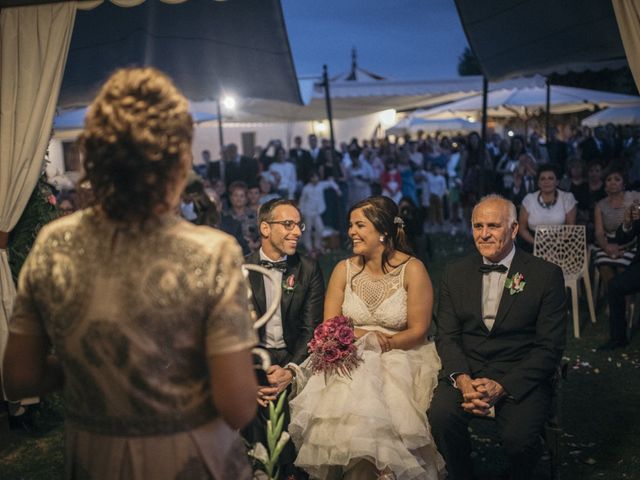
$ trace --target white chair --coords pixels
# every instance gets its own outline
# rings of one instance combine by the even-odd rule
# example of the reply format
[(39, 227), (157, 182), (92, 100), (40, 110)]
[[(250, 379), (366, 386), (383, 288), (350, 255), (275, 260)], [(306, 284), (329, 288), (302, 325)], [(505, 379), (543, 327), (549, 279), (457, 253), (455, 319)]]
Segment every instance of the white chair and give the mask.
[(542, 258), (561, 267), (564, 275), (565, 286), (571, 290), (574, 334), (575, 338), (580, 338), (580, 327), (578, 303), (578, 282), (581, 278), (584, 283), (591, 322), (595, 323), (596, 319), (589, 273), (589, 255), (586, 240), (585, 225), (541, 225), (536, 228), (534, 240), (534, 255)]

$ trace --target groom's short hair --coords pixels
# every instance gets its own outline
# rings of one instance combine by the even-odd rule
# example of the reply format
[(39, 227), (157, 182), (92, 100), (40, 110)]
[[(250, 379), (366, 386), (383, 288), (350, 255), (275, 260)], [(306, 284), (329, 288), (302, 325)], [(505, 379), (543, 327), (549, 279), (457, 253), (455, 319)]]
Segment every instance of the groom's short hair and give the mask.
[(513, 202), (498, 194), (490, 194), (481, 198), (479, 202), (474, 206), (471, 217), (473, 223), (473, 214), (480, 204), (486, 201), (498, 201), (502, 202), (507, 206), (508, 210), (508, 222), (510, 226), (517, 222), (517, 210)]
[(270, 222), (273, 218), (273, 212), (277, 207), (285, 205), (292, 206), (300, 213), (300, 211), (295, 201), (287, 199), (277, 198), (266, 202), (259, 208), (258, 213), (258, 225), (260, 225), (264, 222)]

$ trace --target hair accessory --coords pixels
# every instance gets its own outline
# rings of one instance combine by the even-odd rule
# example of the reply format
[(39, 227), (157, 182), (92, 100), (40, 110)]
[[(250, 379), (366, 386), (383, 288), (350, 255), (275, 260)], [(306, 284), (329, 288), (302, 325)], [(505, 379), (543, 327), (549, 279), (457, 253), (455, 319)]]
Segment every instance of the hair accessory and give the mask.
[(404, 221), (401, 217), (397, 216), (394, 219), (394, 224), (400, 225), (399, 226), (399, 228), (403, 228), (405, 226), (405, 222)]

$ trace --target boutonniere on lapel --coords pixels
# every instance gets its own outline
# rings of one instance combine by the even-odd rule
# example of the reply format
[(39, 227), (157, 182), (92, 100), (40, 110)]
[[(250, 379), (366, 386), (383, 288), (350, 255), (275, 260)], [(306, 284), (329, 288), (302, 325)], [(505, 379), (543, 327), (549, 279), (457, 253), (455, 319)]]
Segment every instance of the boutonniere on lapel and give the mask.
[(505, 282), (505, 288), (509, 290), (510, 295), (515, 295), (513, 294), (519, 293), (523, 291), (526, 284), (524, 277), (522, 273), (516, 272), (512, 276), (507, 278)]
[(283, 290), (288, 293), (292, 293), (298, 285), (295, 282), (295, 274), (291, 274), (283, 281), (282, 286)]

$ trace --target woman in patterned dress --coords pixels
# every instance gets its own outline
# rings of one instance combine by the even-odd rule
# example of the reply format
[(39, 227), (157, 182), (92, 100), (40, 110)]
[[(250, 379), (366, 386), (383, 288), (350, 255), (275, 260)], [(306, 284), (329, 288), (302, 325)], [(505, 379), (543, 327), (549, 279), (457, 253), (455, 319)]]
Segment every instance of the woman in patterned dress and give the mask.
[(250, 352), (256, 340), (247, 305), (247, 291), (241, 271), (242, 256), (238, 244), (227, 234), (181, 220), (175, 212), (191, 166), (192, 121), (186, 100), (167, 77), (153, 68), (119, 70), (107, 81), (89, 109), (81, 139), (86, 177), (94, 197), (92, 206), (44, 226), (20, 274), (18, 290), (4, 366), (4, 383), (9, 398), (39, 395), (63, 387), (66, 413), (65, 478), (118, 479), (249, 479), (251, 473), (237, 429), (249, 422), (255, 413), (255, 383)]

